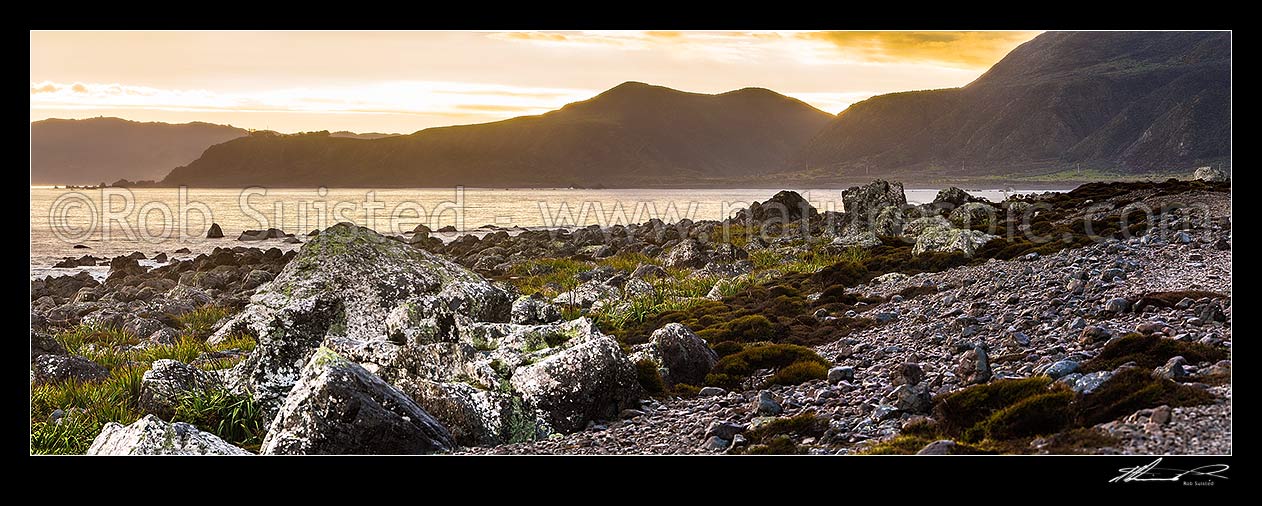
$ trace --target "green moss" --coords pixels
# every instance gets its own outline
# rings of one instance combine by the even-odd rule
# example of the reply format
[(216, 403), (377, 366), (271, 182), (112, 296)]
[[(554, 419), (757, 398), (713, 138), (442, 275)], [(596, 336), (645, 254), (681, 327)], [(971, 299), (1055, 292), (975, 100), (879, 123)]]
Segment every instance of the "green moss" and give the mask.
[(821, 380), (827, 378), (827, 368), (822, 364), (815, 362), (796, 362), (777, 371), (772, 377), (770, 382), (779, 385), (796, 385), (813, 380)]
[(653, 361), (648, 359), (643, 359), (636, 362), (637, 379), (642, 388), (648, 393), (654, 395), (663, 393), (666, 389), (657, 364)]
[(1204, 298), (1219, 299), (1227, 298), (1227, 295), (1215, 292), (1200, 290), (1182, 290), (1179, 291), (1148, 292), (1139, 297), (1134, 303), (1134, 310), (1137, 312), (1143, 312), (1144, 308), (1150, 305), (1162, 308), (1171, 308), (1176, 306), (1178, 302), (1186, 298), (1196, 300)]
[[(1055, 391), (1032, 396), (1021, 400), (991, 415), (986, 421), (979, 424), (986, 438), (994, 440), (1005, 440), (1040, 435), (1053, 434), (1065, 428), (1073, 420), (1069, 408), (1075, 394), (1066, 388)], [(964, 441), (976, 441), (969, 436), (970, 432), (966, 431)]]
[(872, 445), (864, 449), (860, 454), (867, 455), (915, 455), (926, 446), (939, 439), (920, 435), (901, 434), (892, 438)]
[(681, 383), (677, 383), (671, 387), (671, 393), (677, 396), (688, 398), (697, 396), (700, 392), (700, 388), (692, 385)]
[(798, 363), (814, 363), (824, 367), (828, 363), (812, 350), (801, 346), (764, 343), (746, 346), (739, 352), (722, 357), (707, 377), (707, 385), (728, 388), (738, 388), (741, 381), (760, 369), (773, 369), (777, 372)]
[(788, 436), (776, 436), (765, 443), (752, 445), (740, 452), (734, 452), (749, 455), (800, 455), (806, 453), (806, 449), (799, 446)]
[(1111, 370), (1129, 362), (1135, 363), (1138, 367), (1150, 369), (1163, 365), (1173, 356), (1182, 356), (1191, 363), (1214, 362), (1227, 358), (1228, 354), (1225, 350), (1200, 343), (1190, 343), (1154, 335), (1143, 335), (1136, 333), (1131, 333), (1108, 342), (1098, 355), (1082, 364), (1082, 372), (1089, 372)]
[(1083, 396), (1075, 403), (1076, 417), (1079, 425), (1088, 426), (1113, 420), (1139, 410), (1163, 405), (1176, 406), (1189, 406), (1210, 403), (1215, 398), (1209, 392), (1193, 387), (1178, 384), (1168, 379), (1155, 378), (1147, 370), (1131, 368), (1121, 371), (1116, 374), (1090, 395)]
[(948, 434), (961, 435), (990, 418), (993, 414), (1025, 399), (1046, 393), (1053, 380), (1044, 376), (1023, 379), (1001, 380), (986, 384), (973, 386), (940, 396), (935, 401), (935, 416), (942, 431)]
[(744, 435), (752, 443), (764, 443), (777, 436), (788, 435), (803, 437), (817, 437), (823, 435), (828, 427), (826, 420), (817, 416), (814, 412), (808, 412), (789, 417), (778, 418), (749, 431)]

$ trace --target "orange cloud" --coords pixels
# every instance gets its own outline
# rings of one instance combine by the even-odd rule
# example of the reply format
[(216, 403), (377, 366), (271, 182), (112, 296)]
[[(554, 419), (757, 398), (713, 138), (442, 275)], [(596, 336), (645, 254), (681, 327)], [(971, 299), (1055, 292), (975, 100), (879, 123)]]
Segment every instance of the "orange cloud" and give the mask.
[(801, 38), (832, 43), (839, 56), (864, 62), (883, 63), (932, 63), (950, 66), (984, 68), (994, 64), (1015, 47), (1035, 36), (1041, 32), (1019, 31), (972, 31), (950, 32), (876, 31), (837, 31), (833, 32), (805, 32), (798, 34)]

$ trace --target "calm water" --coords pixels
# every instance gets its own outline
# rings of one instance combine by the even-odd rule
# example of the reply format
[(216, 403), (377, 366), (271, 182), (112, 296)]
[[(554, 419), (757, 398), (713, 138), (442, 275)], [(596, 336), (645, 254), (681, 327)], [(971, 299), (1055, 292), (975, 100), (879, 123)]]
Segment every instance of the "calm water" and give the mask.
[[(378, 190), (348, 189), (317, 190), (309, 189), (135, 189), (73, 190), (31, 187), (31, 278), (87, 271), (102, 277), (108, 268), (53, 269), (49, 266), (68, 256), (110, 257), (139, 251), (151, 256), (160, 251), (181, 259), (216, 248), (243, 245), (294, 249), (302, 245), (273, 240), (244, 243), (235, 240), (243, 230), (276, 227), (305, 239), (305, 233), (345, 220), (386, 233), (403, 233), (422, 223), (435, 230), (448, 225), (469, 233), (484, 233), (483, 225), (534, 228), (641, 223), (657, 217), (669, 223), (686, 217), (695, 220), (721, 220), (752, 202), (765, 200), (778, 190), (684, 189), (616, 190), (526, 189), (400, 189)], [(798, 189), (818, 210), (841, 210), (841, 189)], [(905, 192), (910, 203), (932, 202), (938, 189), (910, 189)], [(970, 192), (997, 202), (1019, 191), (981, 190)], [(221, 225), (225, 239), (204, 239), (211, 221)], [(179, 248), (189, 248), (190, 255), (173, 254)], [(91, 249), (73, 249), (78, 243)]]

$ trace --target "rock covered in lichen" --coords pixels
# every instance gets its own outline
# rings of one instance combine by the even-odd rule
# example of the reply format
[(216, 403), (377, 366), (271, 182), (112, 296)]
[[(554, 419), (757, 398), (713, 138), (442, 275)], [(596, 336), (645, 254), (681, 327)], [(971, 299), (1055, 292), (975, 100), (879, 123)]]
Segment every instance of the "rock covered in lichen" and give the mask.
[(113, 422), (107, 423), (87, 451), (87, 455), (251, 455), (248, 451), (230, 444), (211, 433), (202, 431), (191, 425), (183, 422), (169, 423), (150, 413), (129, 426)]
[(684, 326), (678, 323), (670, 323), (653, 332), (648, 343), (635, 347), (636, 352), (658, 365), (665, 385), (670, 386), (681, 383), (691, 385), (704, 385), (705, 377), (718, 361), (718, 356), (707, 344), (704, 340)]
[(271, 424), (261, 449), (262, 454), (419, 454), (450, 451), (456, 444), (445, 427), (417, 405), (409, 397), (360, 366), (325, 348), (320, 348), (311, 358)]
[(219, 375), (214, 372), (202, 370), (175, 360), (167, 359), (154, 360), (142, 377), (138, 406), (143, 412), (169, 418), (181, 396), (191, 393), (223, 388)]
[(955, 252), (962, 253), (967, 256), (972, 256), (976, 250), (990, 241), (997, 238), (997, 236), (973, 230), (938, 227), (934, 227), (922, 231), (918, 236), (912, 250), (913, 254), (917, 255), (928, 252), (946, 253)]

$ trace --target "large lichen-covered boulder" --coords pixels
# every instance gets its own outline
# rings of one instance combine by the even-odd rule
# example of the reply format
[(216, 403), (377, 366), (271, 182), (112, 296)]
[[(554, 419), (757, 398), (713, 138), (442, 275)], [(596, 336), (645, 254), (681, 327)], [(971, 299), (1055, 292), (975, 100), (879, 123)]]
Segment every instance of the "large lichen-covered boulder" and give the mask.
[(952, 186), (939, 191), (933, 200), (932, 204), (950, 209), (956, 208), (970, 202), (974, 202), (978, 199), (964, 190), (957, 187)]
[(926, 230), (934, 228), (952, 228), (951, 222), (939, 215), (934, 215), (915, 219), (904, 225), (902, 231), (904, 236), (911, 238), (917, 237)]
[(150, 413), (127, 427), (115, 422), (107, 423), (87, 451), (87, 455), (251, 455), (248, 451), (230, 444), (211, 433), (201, 431), (189, 424), (181, 422), (169, 423)]
[(513, 302), (511, 309), (510, 322), (516, 324), (538, 324), (554, 322), (562, 318), (560, 310), (554, 305), (543, 299), (530, 296), (522, 296)]
[(703, 385), (706, 376), (718, 361), (717, 353), (710, 348), (705, 341), (683, 325), (678, 323), (670, 323), (653, 332), (648, 343), (636, 346), (635, 351), (658, 365), (664, 383), (669, 386), (681, 383), (692, 385)]
[(360, 366), (325, 348), (320, 348), (312, 356), (270, 427), (261, 449), (262, 454), (423, 454), (449, 451), (456, 445), (447, 429), (421, 408), (409, 397)]
[(556, 430), (567, 432), (582, 429), (589, 419), (612, 419), (622, 410), (638, 406), (639, 388), (635, 367), (612, 338), (601, 335), (590, 335), (567, 343), (563, 349), (531, 365), (518, 369), (511, 378), (512, 388), (521, 394), (523, 401), (540, 411), (544, 419)]
[(687, 239), (679, 243), (670, 249), (663, 257), (663, 266), (667, 268), (692, 268), (694, 269), (704, 267), (711, 259), (699, 242), (693, 239)]
[(972, 256), (976, 250), (990, 241), (998, 237), (978, 231), (943, 227), (934, 227), (923, 231), (917, 236), (916, 243), (913, 247), (912, 254), (917, 255), (927, 252), (937, 252), (941, 253), (960, 252), (967, 256)]
[(949, 215), (949, 221), (957, 227), (964, 228), (981, 225), (989, 225), (997, 221), (1000, 216), (1000, 212), (998, 208), (988, 204), (976, 202), (970, 202), (962, 205), (954, 209)]
[(853, 220), (860, 220), (865, 224), (871, 224), (882, 210), (891, 206), (901, 209), (906, 207), (907, 203), (902, 183), (877, 180), (867, 185), (852, 187), (842, 191), (843, 208), (848, 219)]
[[(613, 339), (601, 333), (585, 318), (564, 322), (513, 324), (511, 298), (480, 276), (445, 259), (355, 226), (337, 225), (314, 237), (274, 280), (260, 289), (247, 307), (212, 336), (212, 341), (242, 330), (256, 336), (258, 345), (251, 355), (225, 376), (231, 389), (250, 391), (269, 417), (275, 416), (313, 352), (322, 345), (358, 364), (408, 396), (449, 430), (456, 444), (487, 445), (545, 437), (556, 430), (573, 430), (578, 424), (634, 404), (639, 394), (634, 368)], [(564, 387), (584, 394), (561, 401), (555, 385), (523, 391), (514, 380), (545, 361), (560, 355), (571, 357), (557, 362), (580, 364), (587, 371), (569, 377)], [(610, 353), (584, 354), (588, 348)], [(553, 419), (566, 422), (554, 428)]]
[(601, 300), (620, 298), (621, 291), (618, 287), (608, 285), (604, 281), (593, 279), (578, 286), (573, 289), (559, 294), (551, 302), (563, 306), (587, 308)]
[(170, 418), (180, 397), (186, 394), (223, 388), (222, 381), (216, 372), (207, 371), (170, 359), (160, 359), (154, 361), (142, 377), (138, 406), (142, 412), (157, 415), (164, 418)]
[(467, 311), (479, 318), (509, 318), (511, 303), (507, 295), (474, 273), (444, 258), (377, 234), (369, 229), (339, 222), (307, 242), (271, 283), (260, 288), (243, 311), (221, 327), (209, 340), (214, 343), (240, 331), (256, 336), (258, 347), (229, 374), (235, 385), (251, 392), (266, 414), (273, 414), (297, 379), (299, 370), (327, 337), (335, 336), (362, 341), (385, 339), (387, 314), (403, 300), (424, 296), (453, 310)]
[(1229, 180), (1230, 176), (1226, 171), (1212, 167), (1198, 167), (1193, 174), (1193, 179), (1210, 182), (1219, 182)]

